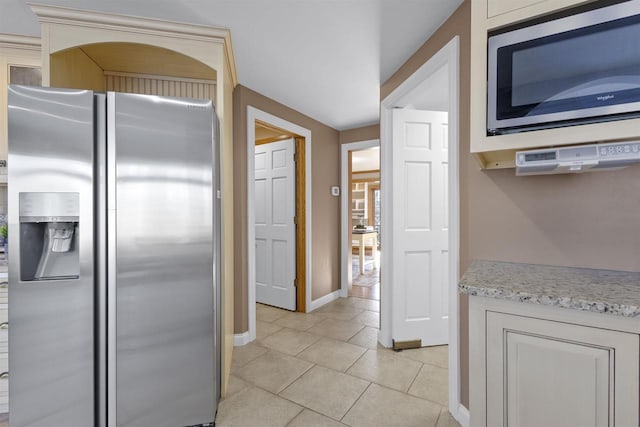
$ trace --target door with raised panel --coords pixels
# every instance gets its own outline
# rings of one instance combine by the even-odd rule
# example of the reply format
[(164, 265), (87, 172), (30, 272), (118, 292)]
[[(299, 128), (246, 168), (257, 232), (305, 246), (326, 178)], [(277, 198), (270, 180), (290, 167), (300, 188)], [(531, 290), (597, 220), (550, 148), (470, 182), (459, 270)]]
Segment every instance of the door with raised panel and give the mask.
[(556, 427), (579, 426), (588, 427), (638, 426), (638, 335), (570, 324), (493, 312), (487, 312), (487, 426), (498, 427)]
[(449, 237), (448, 210), (449, 193), (448, 174), (448, 113), (442, 112), (397, 109), (393, 111), (393, 170), (392, 174), (393, 256), (393, 278), (390, 283), (393, 287), (392, 314), (392, 337), (396, 342), (420, 340), (422, 346), (447, 344), (449, 333), (449, 254), (448, 241)]
[(255, 230), (256, 278), (256, 301), (289, 310), (296, 310), (295, 268), (296, 256), (295, 226), (294, 222), (295, 210), (295, 164), (294, 159), (295, 147), (293, 138), (287, 140), (258, 145), (255, 148)]

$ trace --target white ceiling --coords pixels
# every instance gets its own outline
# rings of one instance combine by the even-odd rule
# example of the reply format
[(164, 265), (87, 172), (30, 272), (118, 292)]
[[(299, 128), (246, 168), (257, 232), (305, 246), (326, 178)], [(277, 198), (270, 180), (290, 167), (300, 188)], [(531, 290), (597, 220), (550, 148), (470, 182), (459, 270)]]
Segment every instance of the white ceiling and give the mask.
[[(332, 127), (341, 130), (377, 123), (379, 119), (379, 88), (453, 12), (463, 0), (32, 0), (39, 3), (224, 27), (231, 29), (239, 83)], [(0, 33), (39, 35), (39, 26), (35, 17), (23, 0), (0, 0)]]

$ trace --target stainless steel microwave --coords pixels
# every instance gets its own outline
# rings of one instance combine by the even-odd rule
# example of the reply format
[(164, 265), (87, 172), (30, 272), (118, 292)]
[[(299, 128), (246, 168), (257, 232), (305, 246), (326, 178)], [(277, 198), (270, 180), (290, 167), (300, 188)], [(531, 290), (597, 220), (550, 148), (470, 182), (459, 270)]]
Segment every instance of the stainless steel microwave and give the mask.
[(631, 0), (577, 13), (490, 35), (488, 39), (488, 68), (487, 135), (493, 135), (579, 124), (640, 117), (640, 0)]

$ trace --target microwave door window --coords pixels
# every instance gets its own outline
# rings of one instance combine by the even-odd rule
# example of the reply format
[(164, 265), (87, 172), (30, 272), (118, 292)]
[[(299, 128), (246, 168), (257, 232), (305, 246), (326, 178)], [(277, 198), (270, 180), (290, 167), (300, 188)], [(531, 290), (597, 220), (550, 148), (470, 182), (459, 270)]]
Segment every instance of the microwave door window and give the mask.
[(546, 114), (568, 110), (577, 110), (629, 102), (631, 98), (637, 98), (640, 93), (640, 15), (621, 19), (500, 48), (498, 52), (498, 69), (503, 71), (498, 74), (498, 119)]

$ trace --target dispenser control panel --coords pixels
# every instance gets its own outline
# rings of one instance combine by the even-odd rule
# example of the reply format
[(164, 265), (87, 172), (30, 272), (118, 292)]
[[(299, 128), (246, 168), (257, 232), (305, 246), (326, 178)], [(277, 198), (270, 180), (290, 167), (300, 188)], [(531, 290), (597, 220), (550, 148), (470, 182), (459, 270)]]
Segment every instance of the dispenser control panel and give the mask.
[(20, 222), (73, 222), (78, 221), (79, 213), (79, 193), (75, 192), (21, 192), (19, 195), (19, 210)]

